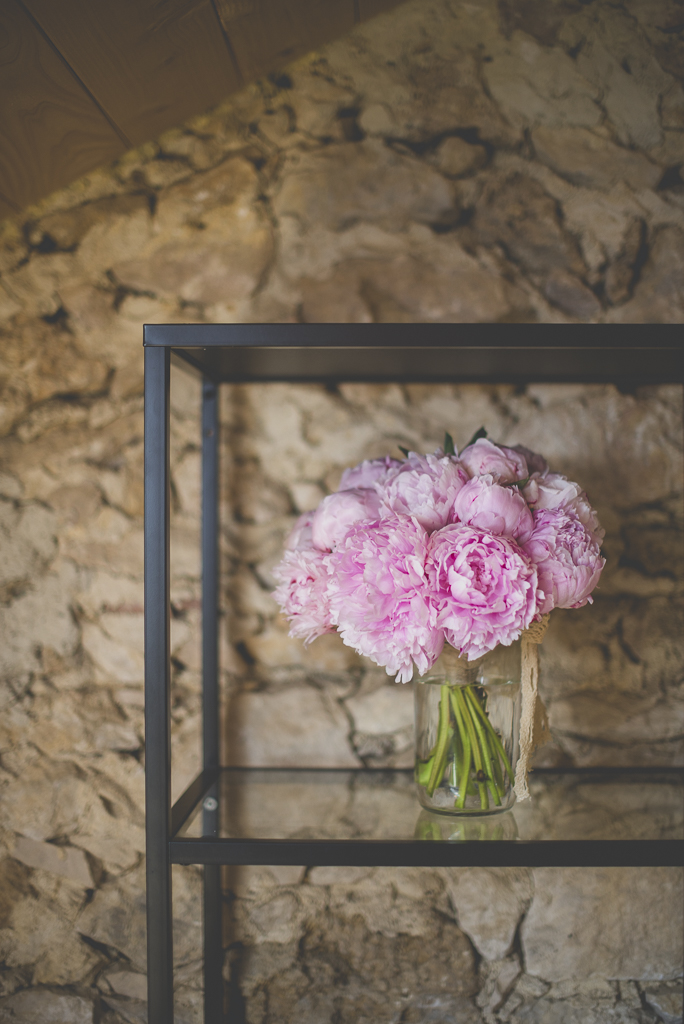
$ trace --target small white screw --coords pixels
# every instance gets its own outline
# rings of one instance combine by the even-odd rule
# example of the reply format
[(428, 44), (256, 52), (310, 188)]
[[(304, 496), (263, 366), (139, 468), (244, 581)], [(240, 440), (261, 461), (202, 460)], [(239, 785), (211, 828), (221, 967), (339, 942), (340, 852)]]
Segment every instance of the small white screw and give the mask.
[(217, 810), (218, 806), (218, 801), (214, 797), (210, 796), (204, 800), (203, 805), (204, 810), (208, 812), (213, 812)]

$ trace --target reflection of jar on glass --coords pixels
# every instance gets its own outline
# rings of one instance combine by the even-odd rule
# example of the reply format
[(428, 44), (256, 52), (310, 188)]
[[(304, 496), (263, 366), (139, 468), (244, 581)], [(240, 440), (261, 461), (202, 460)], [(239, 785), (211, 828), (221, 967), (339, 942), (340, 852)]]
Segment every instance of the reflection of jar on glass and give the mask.
[(519, 751), (521, 696), (521, 641), (507, 646), (500, 645), (479, 659), (469, 662), (450, 647), (446, 647), (430, 673), (415, 685), (416, 759), (415, 775), (420, 803), (430, 810), (453, 815), (475, 815), (490, 814), (510, 809), (516, 800), (513, 787)]
[(422, 809), (418, 817), (415, 828), (415, 838), (428, 841), (513, 841), (519, 838), (518, 826), (512, 811), (494, 816), (461, 816), (455, 817)]

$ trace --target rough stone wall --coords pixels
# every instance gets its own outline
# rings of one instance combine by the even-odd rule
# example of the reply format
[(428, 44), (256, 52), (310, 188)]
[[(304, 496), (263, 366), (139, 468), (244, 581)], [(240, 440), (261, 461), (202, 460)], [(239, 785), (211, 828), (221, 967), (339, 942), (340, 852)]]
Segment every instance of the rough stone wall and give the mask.
[[(2, 862), (0, 866), (0, 1019), (36, 1020), (42, 1004), (60, 1007), (65, 1021), (143, 1020), (142, 471), (142, 323), (167, 321), (526, 322), (681, 323), (684, 319), (684, 101), (676, 13), (667, 3), (456, 3), (422, 0), (398, 9), (48, 200), (2, 228), (0, 264), (2, 470), (0, 477), (0, 761)], [(400, 765), (410, 763), (412, 696), (330, 636), (305, 651), (289, 638), (269, 593), (283, 537), (298, 512), (314, 506), (351, 462), (405, 445), (430, 451), (448, 428), (461, 444), (483, 423), (497, 439), (528, 444), (587, 488), (607, 530), (607, 568), (593, 608), (555, 614), (542, 650), (543, 686), (555, 739), (543, 758), (557, 764), (681, 764), (682, 727), (680, 626), (682, 390), (674, 385), (623, 393), (612, 387), (315, 387), (224, 388), (222, 550), (226, 611), (222, 650), (227, 758), (236, 763)], [(231, 873), (231, 969), (249, 1022), (353, 1020), (650, 1020), (649, 1000), (671, 998), (665, 982), (681, 973), (678, 871), (450, 872), (247, 869)], [(198, 386), (190, 377), (173, 372), (173, 690), (174, 794), (194, 775), (199, 760)], [(198, 1014), (198, 873), (188, 868), (175, 873), (180, 1012), (190, 1021)], [(570, 914), (574, 937), (553, 946)]]

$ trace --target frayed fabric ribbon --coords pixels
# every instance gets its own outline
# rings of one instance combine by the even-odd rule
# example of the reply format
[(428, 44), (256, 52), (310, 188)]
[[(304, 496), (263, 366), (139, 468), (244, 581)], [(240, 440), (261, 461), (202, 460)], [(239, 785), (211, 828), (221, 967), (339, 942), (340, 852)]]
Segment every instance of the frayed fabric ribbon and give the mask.
[(535, 750), (551, 739), (546, 710), (538, 694), (539, 660), (538, 648), (542, 641), (548, 625), (549, 614), (533, 624), (521, 634), (521, 679), (522, 701), (520, 726), (519, 755), (516, 767), (514, 789), (517, 799), (521, 801), (529, 798), (528, 777), (529, 763)]

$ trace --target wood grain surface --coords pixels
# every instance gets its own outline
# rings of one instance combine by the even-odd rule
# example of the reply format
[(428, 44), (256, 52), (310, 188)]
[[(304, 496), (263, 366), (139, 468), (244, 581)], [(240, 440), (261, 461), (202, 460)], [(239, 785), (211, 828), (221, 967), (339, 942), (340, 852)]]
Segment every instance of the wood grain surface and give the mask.
[(96, 167), (115, 158), (125, 150), (126, 145), (101, 111), (50, 44), (37, 29), (21, 5), (14, 0), (3, 0), (0, 5), (0, 191), (10, 208), (21, 209), (29, 203), (69, 183)]
[(348, 32), (357, 23), (394, 6), (398, 0), (0, 0), (0, 220), (123, 153), (215, 105), (241, 86)]
[(353, 28), (356, 19), (354, 0), (216, 0), (216, 6), (231, 44), (241, 73), (245, 80), (252, 80), (280, 67), (315, 48), (344, 34)]
[(218, 103), (242, 84), (211, 0), (59, 0), (22, 0), (66, 60), (133, 145), (138, 145)]
[(379, 14), (390, 10), (397, 6), (400, 0), (357, 0), (359, 16), (361, 21), (367, 20)]

